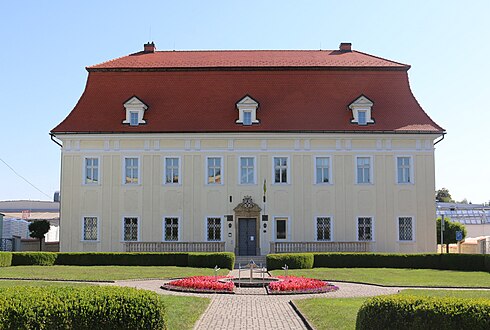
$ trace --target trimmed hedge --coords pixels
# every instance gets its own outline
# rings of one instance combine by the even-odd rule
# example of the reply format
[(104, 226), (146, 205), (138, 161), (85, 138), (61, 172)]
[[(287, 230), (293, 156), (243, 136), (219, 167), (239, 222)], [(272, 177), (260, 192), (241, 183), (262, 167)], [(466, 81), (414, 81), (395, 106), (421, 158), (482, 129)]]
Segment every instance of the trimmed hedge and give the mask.
[(313, 268), (314, 262), (314, 254), (310, 253), (296, 253), (292, 254), (271, 254), (267, 255), (266, 260), (268, 270), (281, 269), (286, 264), (289, 269), (309, 269)]
[(165, 329), (165, 308), (163, 302), (156, 293), (130, 288), (106, 287), (39, 287), (17, 286), (0, 290), (0, 329), (7, 329), (157, 329)]
[(33, 265), (50, 266), (54, 265), (57, 258), (57, 253), (49, 252), (13, 252), (12, 255), (12, 266), (25, 265)]
[(214, 268), (216, 265), (220, 268), (226, 268), (231, 270), (234, 268), (235, 258), (234, 253), (229, 252), (207, 253), (192, 252), (188, 254), (188, 267), (207, 268)]
[(123, 253), (97, 252), (95, 253), (58, 253), (55, 265), (62, 265), (95, 266), (104, 265), (129, 266), (188, 266), (188, 253)]
[(367, 330), (394, 329), (490, 329), (490, 299), (469, 299), (447, 298), (404, 296), (385, 296), (372, 298), (364, 302), (357, 315), (356, 329)]
[(11, 254), (11, 266), (24, 265), (41, 265), (45, 266), (56, 265), (98, 266), (106, 265), (129, 266), (171, 266), (211, 268), (217, 266), (223, 268), (233, 269), (235, 259), (235, 255), (230, 252), (206, 253), (181, 252), (158, 253), (127, 253), (95, 252), (66, 253), (40, 252), (15, 252)]
[[(307, 264), (300, 267), (295, 266), (294, 268), (321, 268), (319, 267), (334, 268), (402, 268), (425, 269), (453, 270), (468, 271), (490, 271), (490, 255), (476, 254), (408, 254), (386, 253), (308, 253), (315, 259), (312, 267)], [(296, 254), (271, 254), (267, 256), (267, 264), (269, 269), (278, 269), (286, 263), (291, 268), (293, 268), (288, 262), (293, 262), (294, 256), (305, 255), (302, 253)]]
[(0, 267), (6, 267), (11, 266), (12, 260), (12, 253), (8, 252), (0, 252)]

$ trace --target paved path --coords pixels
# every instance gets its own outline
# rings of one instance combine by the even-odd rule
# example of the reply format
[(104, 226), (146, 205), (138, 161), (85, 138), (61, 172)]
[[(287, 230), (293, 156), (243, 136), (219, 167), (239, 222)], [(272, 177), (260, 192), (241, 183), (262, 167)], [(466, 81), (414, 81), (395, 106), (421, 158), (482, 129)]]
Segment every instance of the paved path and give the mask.
[(237, 288), (235, 295), (223, 294), (198, 294), (167, 291), (159, 288), (166, 281), (160, 280), (149, 280), (145, 281), (117, 281), (115, 285), (139, 288), (154, 291), (161, 294), (201, 296), (211, 298), (211, 302), (207, 309), (195, 326), (197, 330), (203, 329), (207, 330), (214, 329), (307, 329), (289, 303), (290, 300), (318, 297), (330, 298), (372, 296), (397, 293), (400, 288), (388, 288), (359, 284), (330, 282), (340, 287), (338, 291), (320, 294), (298, 295), (267, 295), (265, 288)]

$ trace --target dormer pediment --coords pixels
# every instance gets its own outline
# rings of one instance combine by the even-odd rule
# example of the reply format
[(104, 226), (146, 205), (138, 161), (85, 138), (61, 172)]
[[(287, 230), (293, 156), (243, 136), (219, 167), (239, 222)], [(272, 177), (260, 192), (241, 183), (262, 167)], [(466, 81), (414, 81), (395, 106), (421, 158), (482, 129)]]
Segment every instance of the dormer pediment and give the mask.
[(144, 114), (148, 107), (143, 101), (136, 96), (133, 96), (123, 104), (126, 112), (126, 118), (123, 122), (123, 124), (128, 124), (131, 126), (137, 126), (141, 124), (145, 124), (146, 122), (144, 119)]
[(250, 96), (248, 94), (235, 104), (239, 112), (239, 117), (236, 121), (237, 124), (248, 125), (257, 124), (260, 122), (257, 118), (256, 112), (260, 104)]
[(374, 124), (374, 120), (372, 117), (372, 109), (374, 102), (364, 95), (361, 95), (348, 105), (348, 107), (352, 112), (353, 118), (350, 123), (361, 125)]

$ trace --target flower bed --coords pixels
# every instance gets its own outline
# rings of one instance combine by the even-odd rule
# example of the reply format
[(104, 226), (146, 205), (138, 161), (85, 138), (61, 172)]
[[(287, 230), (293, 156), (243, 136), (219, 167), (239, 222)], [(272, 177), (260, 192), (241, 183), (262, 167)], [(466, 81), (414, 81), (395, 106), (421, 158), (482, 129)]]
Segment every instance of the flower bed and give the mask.
[(279, 276), (277, 277), (282, 280), (278, 282), (273, 282), (268, 285), (267, 290), (269, 294), (297, 294), (318, 293), (322, 293), (335, 291), (339, 289), (338, 287), (327, 282), (316, 279), (292, 276), (285, 277), (283, 276)]
[(227, 278), (227, 276), (192, 276), (194, 277), (189, 277), (172, 281), (162, 286), (161, 288), (169, 290), (178, 291), (190, 292), (203, 293), (234, 293), (234, 283), (231, 281), (219, 281), (220, 279)]

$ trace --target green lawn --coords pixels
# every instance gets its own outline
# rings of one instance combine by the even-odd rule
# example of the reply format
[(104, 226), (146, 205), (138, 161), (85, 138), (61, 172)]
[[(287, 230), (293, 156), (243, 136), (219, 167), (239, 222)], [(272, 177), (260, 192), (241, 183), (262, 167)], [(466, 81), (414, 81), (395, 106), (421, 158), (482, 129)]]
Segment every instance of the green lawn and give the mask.
[[(315, 328), (319, 330), (324, 329), (355, 329), (355, 324), (358, 311), (362, 304), (367, 298), (341, 298), (337, 299), (331, 298), (311, 298), (313, 299), (295, 300), (294, 302)], [(490, 291), (466, 290), (425, 290), (411, 289), (401, 291), (400, 295), (438, 296), (464, 298), (483, 298), (490, 299)]]
[(63, 286), (86, 286), (91, 285), (93, 284), (81, 283), (69, 283), (59, 282), (41, 281), (19, 280), (0, 280), (0, 288), (4, 288), (14, 286), (54, 286), (58, 287)]
[[(13, 266), (11, 267), (0, 267), (0, 278), (44, 279), (81, 280), (116, 280), (153, 278), (158, 279), (181, 277), (204, 275), (214, 275), (214, 270), (206, 268), (177, 267), (173, 266)], [(219, 271), (219, 275), (227, 275), (229, 270), (223, 269)]]
[(192, 329), (194, 325), (209, 304), (210, 300), (209, 298), (178, 296), (162, 295), (161, 297), (165, 304), (167, 312), (168, 330), (179, 330)]
[[(443, 270), (423, 269), (406, 269), (384, 268), (316, 268), (312, 269), (307, 269), (289, 270), (289, 275), (301, 276), (321, 279), (333, 281), (337, 280), (342, 281), (348, 281), (374, 284), (400, 286), (409, 286), (460, 287), (490, 287), (490, 273), (486, 272), (472, 272)], [(271, 271), (275, 276), (285, 274), (282, 270)]]

